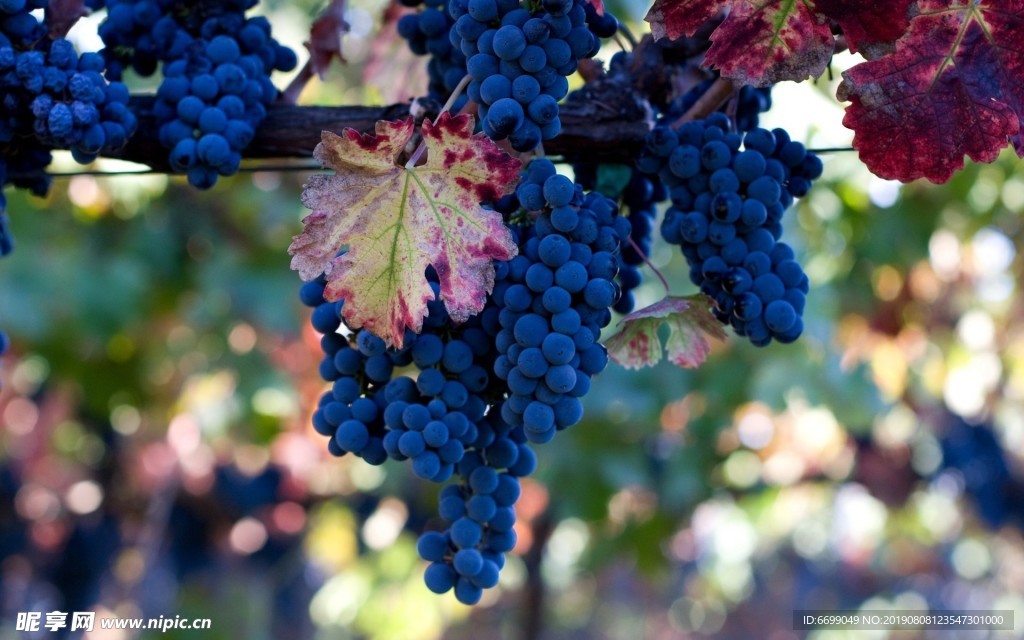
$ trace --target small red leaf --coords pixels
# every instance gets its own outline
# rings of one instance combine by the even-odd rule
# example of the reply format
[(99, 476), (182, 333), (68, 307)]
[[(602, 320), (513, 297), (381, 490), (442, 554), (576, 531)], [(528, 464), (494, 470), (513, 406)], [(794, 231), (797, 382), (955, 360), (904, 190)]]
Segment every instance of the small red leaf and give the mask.
[(692, 36), (695, 31), (719, 12), (728, 6), (730, 0), (656, 0), (646, 16), (645, 20), (650, 23), (652, 34), (656, 40), (667, 37), (674, 40), (686, 36)]
[(322, 81), (332, 61), (336, 57), (341, 63), (345, 62), (342, 52), (342, 36), (349, 32), (350, 27), (344, 18), (346, 0), (332, 0), (330, 4), (312, 24), (310, 34), (310, 40), (304, 44), (309, 51), (311, 56), (310, 60), (313, 70)]
[(1011, 139), (1024, 152), (1019, 140), (1024, 114), (1024, 0), (919, 0), (919, 12), (912, 20), (908, 32), (896, 42), (895, 53), (856, 66), (846, 72), (837, 97), (850, 101), (843, 123), (855, 132), (853, 145), (869, 169), (880, 177), (907, 182), (922, 177), (937, 183), (945, 182), (964, 165), (964, 155), (978, 162), (992, 162)]
[(914, 0), (878, 0), (868, 3), (861, 0), (817, 0), (816, 8), (840, 26), (851, 51), (861, 53), (869, 59), (873, 59), (891, 51), (895, 42), (906, 30), (910, 23), (910, 10)]

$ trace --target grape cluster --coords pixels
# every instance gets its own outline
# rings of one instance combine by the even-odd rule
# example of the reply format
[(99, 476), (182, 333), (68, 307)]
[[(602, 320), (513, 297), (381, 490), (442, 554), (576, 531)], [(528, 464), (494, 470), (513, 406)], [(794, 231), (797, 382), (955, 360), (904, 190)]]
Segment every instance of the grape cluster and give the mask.
[(821, 161), (781, 130), (754, 129), (745, 135), (729, 132), (729, 119), (719, 112), (706, 120), (683, 123), (676, 131), (664, 125), (652, 131), (637, 165), (644, 172), (657, 174), (669, 189), (672, 202), (660, 229), (667, 242), (680, 245), (690, 265), (690, 279), (716, 302), (716, 316), (758, 347), (768, 345), (773, 339), (785, 343), (794, 341), (803, 331), (802, 315), (809, 283), (800, 265), (794, 259), (793, 251), (782, 239), (782, 216), (795, 197), (805, 195), (811, 181), (821, 175)]
[(137, 128), (137, 120), (128, 107), (129, 92), (124, 84), (118, 81), (107, 83), (102, 76), (104, 62), (100, 54), (86, 53), (79, 58), (70, 42), (63, 39), (56, 39), (45, 54), (35, 51), (22, 53), (14, 66), (14, 73), (24, 79), (33, 78), (38, 80), (25, 81), (23, 86), (30, 91), (39, 91), (30, 104), (33, 117), (33, 129), (39, 141), (48, 147), (69, 149), (77, 162), (84, 164), (91, 162), (101, 153), (107, 153), (121, 149)]
[(599, 344), (600, 331), (611, 321), (611, 308), (620, 294), (614, 279), (621, 242), (630, 232), (628, 220), (619, 216), (614, 202), (595, 192), (584, 196), (581, 187), (555, 172), (553, 163), (541, 158), (529, 164), (515, 195), (527, 211), (540, 212), (533, 225), (521, 231), (519, 256), (498, 265), (492, 298), (501, 310), (499, 314), (501, 329), (494, 340), (500, 355), (494, 365), (495, 374), (506, 382), (510, 396), (502, 408), (502, 417), (513, 426), (523, 425), (527, 439), (540, 444), (551, 440), (557, 431), (577, 423), (582, 417), (581, 397), (589, 391), (591, 377), (604, 369), (608, 358), (605, 348)]
[[(325, 302), (323, 278), (302, 285), (299, 299), (312, 308), (311, 323), (322, 335), (321, 377), (332, 383), (332, 389), (323, 395), (312, 419), (315, 430), (329, 438), (328, 450), (335, 455), (353, 454), (372, 464), (381, 464), (388, 459), (409, 460), (416, 476), (442, 483), (457, 473), (462, 482), (445, 487), (440, 497), (439, 512), (449, 523), (448, 531), (423, 533), (419, 545), (422, 556), (433, 563), (424, 576), (427, 586), (440, 594), (453, 588), (459, 601), (472, 605), (480, 599), (483, 589), (495, 586), (505, 553), (515, 545), (513, 506), (519, 494), (517, 476), (531, 473), (537, 462), (522, 433), (501, 421), (499, 408), (484, 414), (492, 402), (500, 402), (503, 392), (485, 366), (494, 361), (493, 345), (498, 323), (498, 309), (491, 308), (461, 325), (453, 326), (440, 300), (432, 301), (421, 334), (407, 334), (402, 349), (388, 349), (382, 340), (364, 329), (347, 338), (340, 333), (343, 302)], [(416, 379), (394, 373), (409, 365), (417, 369)], [(429, 270), (428, 278), (438, 294), (436, 274)]]
[[(324, 334), (320, 343), (325, 355), (320, 367), (321, 377), (333, 384), (332, 390), (324, 394), (312, 419), (315, 430), (331, 438), (328, 447), (336, 456), (351, 452), (373, 464), (381, 464), (389, 457), (398, 460), (412, 459), (413, 472), (424, 478), (440, 482), (449, 479), (467, 447), (477, 440), (476, 423), (483, 417), (494, 391), (490, 388), (492, 379), (485, 367), (493, 339), (481, 328), (481, 315), (457, 327), (452, 327), (442, 302), (436, 299), (428, 305), (430, 312), (421, 335), (408, 333), (402, 349), (388, 349), (382, 340), (365, 329), (354, 333), (352, 342), (336, 331), (342, 326), (341, 313), (343, 302), (325, 302), (323, 279), (306, 283), (299, 292), (304, 303), (315, 308), (310, 319), (314, 328)], [(404, 376), (392, 377), (396, 370), (413, 364), (419, 372), (415, 380)], [(431, 285), (439, 292), (435, 273)]]
[(474, 604), (480, 600), (483, 589), (495, 586), (505, 562), (504, 554), (513, 549), (516, 543), (514, 506), (520, 495), (519, 477), (529, 475), (536, 468), (536, 456), (527, 444), (521, 427), (513, 428), (501, 419), (501, 405), (495, 407), (480, 424), (478, 441), (466, 454), (457, 467), (463, 482), (447, 486), (442, 490), (439, 501), (439, 514), (448, 526), (443, 532), (425, 532), (418, 542), (418, 550), (422, 558), (430, 563), (423, 577), (429, 589), (440, 594), (453, 589), (457, 599), (464, 604)]
[(594, 192), (584, 197), (581, 187), (559, 175), (548, 160), (534, 160), (526, 169), (515, 194), (496, 203), (495, 209), (521, 221), (533, 217), (522, 213), (538, 212), (535, 222), (512, 225), (521, 254), (510, 261), (496, 264), (496, 282), (484, 314), (496, 313), (500, 329), (493, 338), (498, 355), (493, 372), (504, 384), (505, 400), (492, 406), (485, 419), (478, 424), (478, 438), (456, 467), (463, 482), (443, 489), (438, 512), (448, 525), (444, 531), (424, 533), (417, 547), (422, 558), (431, 563), (424, 576), (427, 587), (438, 594), (453, 590), (457, 599), (466, 604), (478, 603), (484, 589), (494, 586), (505, 561), (504, 554), (516, 545), (514, 505), (521, 493), (518, 478), (533, 473), (537, 460), (528, 443), (547, 443), (557, 431), (575, 424), (583, 416), (580, 399), (590, 388), (590, 377), (604, 369), (608, 356), (597, 340), (610, 319), (609, 309), (619, 294), (614, 279), (622, 237), (630, 231), (626, 220), (618, 216), (613, 202)]
[(1011, 470), (1010, 459), (991, 425), (982, 424), (974, 425), (968, 423), (958, 416), (948, 415), (939, 436), (942, 453), (942, 463), (940, 470), (945, 472), (954, 471), (960, 475), (966, 497), (973, 503), (982, 522), (994, 531), (1011, 523), (1024, 527), (1024, 510), (1020, 509), (1024, 501), (1024, 480)]
[(239, 0), (191, 4), (185, 8), (173, 0), (113, 0), (108, 3), (108, 15), (99, 31), (106, 45), (102, 52), (114, 77), (129, 65), (142, 75), (152, 74), (163, 63), (163, 81), (158, 89), (154, 112), (158, 122), (160, 143), (169, 150), (169, 162), (173, 170), (187, 174), (189, 182), (197, 188), (210, 188), (219, 177), (236, 173), (243, 149), (250, 143), (278, 92), (269, 77), (274, 70), (289, 71), (298, 63), (293, 51), (274, 40), (266, 17), (245, 17), (245, 11), (256, 4), (256, 0)]
[[(0, 87), (2, 94), (0, 105), (0, 187), (9, 184), (28, 189), (40, 196), (47, 192), (50, 180), (43, 170), (51, 161), (50, 150), (54, 148), (68, 149), (79, 163), (91, 162), (98, 154), (116, 151), (123, 147), (136, 128), (136, 119), (127, 108), (128, 90), (119, 82), (108, 83), (102, 76), (103, 60), (96, 54), (86, 53), (80, 57), (70, 42), (62, 38), (50, 39), (45, 25), (32, 13), (47, 6), (46, 0), (12, 0), (0, 3)], [(4, 224), (0, 224), (0, 256), (10, 251), (13, 244)], [(0, 216), (6, 208), (6, 198), (0, 193)]]
[[(457, 87), (466, 73), (466, 57), (462, 52), (457, 41), (453, 42), (452, 33), (455, 22), (447, 11), (445, 0), (402, 0), (403, 5), (411, 7), (426, 5), (422, 11), (405, 15), (397, 22), (397, 31), (408, 43), (410, 50), (417, 55), (431, 55), (427, 67), (429, 78), (429, 96), (437, 100), (444, 102)], [(453, 108), (460, 109), (467, 99), (463, 96), (455, 104)]]
[(479, 114), (484, 132), (494, 140), (508, 139), (515, 150), (530, 151), (542, 142), (558, 135), (561, 129), (558, 103), (568, 92), (568, 76), (575, 72), (579, 59), (593, 56), (601, 43), (587, 27), (585, 0), (547, 0), (542, 3), (542, 10), (532, 13), (516, 0), (451, 0), (448, 11), (456, 20), (451, 37), (467, 58), (467, 70), (472, 79), (467, 89), (469, 97), (480, 105)]
[(633, 167), (622, 165), (602, 165), (581, 163), (574, 166), (576, 178), (585, 190), (596, 190), (607, 197), (620, 202), (620, 207), (630, 226), (629, 238), (625, 241), (619, 254), (617, 281), (622, 293), (612, 308), (619, 313), (628, 314), (635, 308), (634, 291), (642, 282), (641, 266), (651, 251), (658, 204), (668, 198), (668, 193), (657, 176), (644, 174)]
[[(86, 53), (80, 57), (70, 42), (62, 38), (46, 38), (45, 28), (31, 12), (47, 3), (18, 1), (0, 4), (0, 13), (5, 14), (0, 21), (0, 83), (4, 93), (0, 114), (0, 148), (3, 152), (5, 182), (14, 173), (34, 173), (49, 161), (48, 148), (70, 149), (78, 162), (89, 163), (100, 153), (120, 150), (136, 129), (136, 119), (127, 108), (128, 90), (121, 82), (108, 83), (102, 76), (103, 59), (96, 54)], [(37, 192), (46, 186), (30, 176)], [(6, 166), (14, 156), (20, 156), (15, 166)]]

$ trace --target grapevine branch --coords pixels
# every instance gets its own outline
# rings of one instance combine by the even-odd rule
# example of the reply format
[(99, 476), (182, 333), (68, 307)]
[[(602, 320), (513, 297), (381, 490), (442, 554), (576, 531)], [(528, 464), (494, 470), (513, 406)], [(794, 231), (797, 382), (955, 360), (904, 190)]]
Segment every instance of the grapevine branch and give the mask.
[[(558, 137), (545, 143), (544, 148), (547, 155), (573, 161), (633, 163), (650, 128), (649, 115), (633, 93), (617, 90), (604, 91), (589, 100), (565, 103), (559, 107), (563, 130)], [(371, 133), (379, 120), (397, 121), (410, 117), (410, 105), (329, 107), (323, 106), (299, 106), (277, 102), (269, 108), (267, 117), (244, 154), (247, 159), (310, 158), (324, 130), (339, 132), (347, 127)], [(159, 143), (156, 119), (153, 114), (154, 97), (138, 96), (132, 98), (130, 106), (139, 119), (139, 130), (123, 150), (112, 156), (148, 166), (152, 172), (171, 172), (167, 159), (167, 150)], [(734, 89), (730, 82), (717, 84), (709, 94), (715, 93), (715, 99), (699, 100), (680, 121), (705, 117), (721, 106)], [(250, 167), (252, 171), (271, 170), (309, 170), (309, 166), (274, 165)], [(437, 117), (440, 104), (415, 115), (416, 119)], [(849, 147), (815, 150), (819, 152), (850, 151)], [(82, 171), (74, 174), (96, 173), (104, 175), (108, 173)]]
[[(279, 103), (268, 108), (268, 114), (245, 153), (245, 158), (310, 158), (325, 129), (336, 133), (347, 127), (371, 133), (378, 120), (400, 120), (410, 117), (409, 104), (401, 104), (382, 107), (353, 106), (343, 107), (299, 106)], [(561, 107), (562, 135), (545, 143), (547, 154), (572, 159), (630, 163), (640, 150), (649, 127), (645, 114), (633, 101), (623, 98), (620, 103), (606, 103), (600, 111), (587, 104), (566, 104)], [(113, 157), (146, 165), (157, 171), (170, 171), (166, 150), (160, 145), (152, 97), (133, 97), (130, 106), (139, 119), (139, 129), (126, 148)], [(426, 115), (431, 118), (437, 115), (437, 110)]]
[(719, 77), (712, 85), (694, 104), (685, 114), (672, 124), (672, 129), (677, 129), (685, 122), (702, 118), (718, 110), (730, 97), (734, 95), (738, 88), (735, 83), (727, 78)]

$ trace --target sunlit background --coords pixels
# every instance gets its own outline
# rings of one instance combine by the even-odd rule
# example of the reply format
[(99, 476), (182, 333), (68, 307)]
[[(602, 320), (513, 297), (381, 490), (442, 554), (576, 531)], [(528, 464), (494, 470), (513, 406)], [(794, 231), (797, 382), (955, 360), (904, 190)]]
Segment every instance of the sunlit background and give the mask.
[[(899, 185), (872, 177), (851, 152), (825, 154), (825, 176), (788, 216), (787, 234), (812, 280), (803, 339), (759, 350), (736, 338), (717, 345), (703, 369), (685, 372), (665, 365), (637, 373), (612, 366), (594, 382), (584, 422), (539, 449), (539, 471), (523, 483), (516, 547), (497, 587), (472, 609), (426, 590), (414, 540), (435, 515), (437, 487), (416, 479), (404, 465), (372, 467), (355, 458), (331, 459), (309, 420), (324, 385), (317, 375), (318, 337), (310, 327), (285, 250), (304, 213), (297, 197), (307, 173), (242, 173), (203, 193), (164, 175), (58, 178), (46, 200), (8, 193), (17, 251), (0, 263), (0, 325), (12, 335), (13, 349), (3, 360), (0, 408), (0, 638), (16, 638), (12, 622), (17, 611), (94, 610), (100, 615), (209, 617), (212, 631), (171, 631), (160, 638), (297, 638), (399, 640), (506, 638), (793, 638), (792, 609), (1013, 609), (1024, 629), (1024, 299), (1020, 294), (1024, 165), (1009, 152), (990, 166), (970, 166), (946, 185)], [(391, 103), (423, 91), (422, 65), (397, 38), (377, 38), (381, 0), (350, 1), (344, 65), (308, 87), (301, 100), (310, 104)], [(850, 145), (833, 92), (852, 56), (835, 59), (833, 81), (778, 87), (763, 125), (782, 126), (814, 148)], [(278, 38), (301, 50), (317, 1), (266, 1)], [(680, 294), (693, 292), (679, 251), (662, 245), (651, 257)], [(832, 632), (812, 632), (811, 638), (955, 637), (949, 633)], [(641, 2), (611, 2), (636, 34), (644, 31)], [(96, 50), (95, 16), (75, 29), (80, 48)], [(661, 297), (660, 287), (653, 277), (637, 294), (641, 305)], [(1015, 637), (1013, 633), (955, 632), (957, 638)], [(94, 169), (124, 171), (125, 164), (102, 160)], [(58, 158), (53, 171), (75, 171), (70, 158)]]

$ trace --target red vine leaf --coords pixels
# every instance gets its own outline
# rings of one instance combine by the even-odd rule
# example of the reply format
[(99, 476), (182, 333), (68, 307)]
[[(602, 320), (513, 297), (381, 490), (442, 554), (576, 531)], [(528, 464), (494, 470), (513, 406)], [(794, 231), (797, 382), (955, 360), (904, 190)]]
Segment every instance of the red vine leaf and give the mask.
[(919, 13), (913, 18), (906, 34), (897, 41), (895, 53), (856, 66), (846, 72), (837, 97), (850, 101), (843, 123), (855, 132), (853, 145), (869, 169), (880, 177), (907, 182), (922, 177), (937, 183), (945, 182), (964, 165), (964, 155), (977, 162), (992, 162), (1011, 139), (1024, 156), (1020, 135), (1024, 113), (1024, 0), (919, 0)]
[(314, 72), (322, 81), (332, 61), (336, 58), (341, 62), (345, 62), (342, 52), (342, 36), (350, 31), (350, 26), (344, 19), (346, 0), (332, 0), (330, 4), (312, 24), (310, 32), (310, 40), (304, 43), (311, 55), (310, 61)]
[[(325, 166), (335, 170), (335, 175), (312, 175), (303, 192), (303, 204), (314, 211), (304, 219), (305, 229), (291, 243), (292, 267), (307, 281), (324, 273), (328, 281), (325, 297), (329, 300), (344, 299), (343, 315), (350, 328), (365, 327), (393, 346), (401, 347), (407, 328), (418, 333), (433, 294), (424, 272), (432, 265), (439, 277), (441, 297), (454, 322), (461, 322), (481, 310), (494, 283), (494, 260), (508, 260), (516, 255), (516, 245), (498, 213), (481, 207), (480, 202), (495, 200), (514, 188), (521, 163), (497, 148), (486, 136), (473, 134), (473, 117), (466, 115), (455, 117), (445, 113), (435, 123), (425, 122), (422, 131), (428, 155), (426, 163), (413, 169), (395, 164), (414, 134), (414, 121), (377, 122), (375, 135), (365, 135), (347, 128), (341, 136), (325, 131), (313, 155)], [(349, 250), (336, 256), (345, 245)]]
[(770, 0), (758, 2), (739, 0), (657, 0), (647, 17), (655, 37), (666, 35), (672, 38), (691, 35), (704, 23), (723, 9), (729, 9), (728, 14), (710, 37), (712, 44), (705, 57), (706, 64), (720, 70), (722, 75), (745, 84), (764, 86), (786, 80), (800, 81), (810, 77), (817, 77), (825, 70), (834, 49), (834, 41), (828, 19), (814, 9), (813, 5), (805, 0)]
[(696, 368), (704, 362), (710, 350), (709, 336), (724, 340), (726, 336), (721, 324), (712, 316), (710, 299), (702, 294), (688, 297), (667, 297), (655, 304), (631, 313), (620, 321), (621, 330), (610, 338), (605, 344), (612, 359), (626, 368), (636, 369), (657, 364), (662, 358), (662, 348), (658, 335), (658, 329), (663, 323), (670, 328), (665, 347), (669, 361), (681, 367)]
[(594, 7), (598, 15), (604, 15), (604, 0), (586, 0), (590, 5)]
[(686, 36), (692, 36), (696, 30), (730, 4), (730, 0), (656, 0), (646, 16), (645, 20), (650, 23), (652, 34), (655, 39), (669, 38), (674, 40)]
[(745, 2), (739, 3), (711, 36), (712, 45), (705, 57), (706, 63), (720, 70), (722, 75), (745, 84), (764, 86), (787, 80), (802, 81), (809, 77), (818, 77), (825, 71), (834, 49), (834, 39), (827, 19), (816, 13), (802, 0), (781, 0), (776, 2), (762, 2), (758, 6)]
[(816, 8), (840, 26), (851, 51), (860, 53), (871, 60), (892, 51), (896, 40), (906, 31), (910, 23), (911, 7), (915, 0), (877, 0), (873, 2), (865, 2), (861, 0), (816, 0)]

